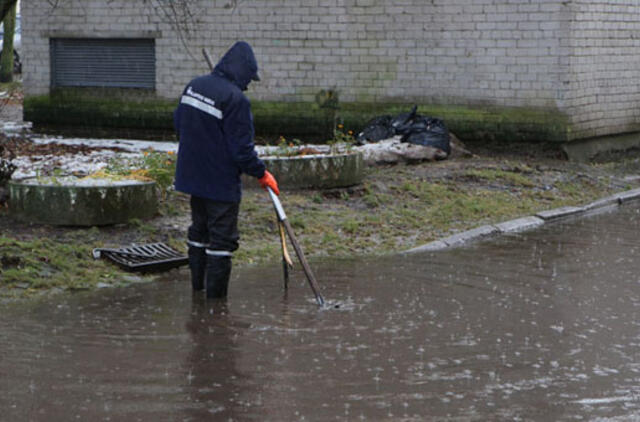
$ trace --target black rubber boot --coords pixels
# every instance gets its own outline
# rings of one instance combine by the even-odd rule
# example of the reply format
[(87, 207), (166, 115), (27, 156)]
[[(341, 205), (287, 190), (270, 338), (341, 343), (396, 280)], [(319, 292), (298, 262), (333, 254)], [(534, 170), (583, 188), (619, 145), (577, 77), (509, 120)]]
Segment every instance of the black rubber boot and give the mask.
[(206, 288), (206, 294), (207, 298), (223, 298), (227, 296), (227, 292), (230, 274), (231, 272), (231, 257), (207, 256)]
[(191, 271), (191, 281), (193, 290), (200, 291), (204, 289), (205, 272), (207, 265), (207, 258), (205, 248), (199, 247), (189, 246), (188, 249), (189, 266)]

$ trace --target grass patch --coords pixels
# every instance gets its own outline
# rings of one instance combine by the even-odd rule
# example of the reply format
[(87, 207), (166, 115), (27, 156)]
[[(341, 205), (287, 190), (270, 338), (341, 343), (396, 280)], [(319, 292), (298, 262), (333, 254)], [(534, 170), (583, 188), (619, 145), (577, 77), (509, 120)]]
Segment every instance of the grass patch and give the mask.
[(9, 93), (11, 93), (22, 90), (22, 82), (18, 81), (13, 81), (11, 82), (0, 82), (0, 92), (5, 91)]
[[(513, 168), (513, 171), (492, 168), (461, 170), (456, 178), (444, 177), (440, 180), (427, 180), (418, 169), (434, 165), (429, 163), (414, 167), (376, 168), (368, 176), (368, 181), (356, 192), (350, 192), (347, 199), (341, 194), (325, 195), (318, 191), (283, 192), (281, 200), (298, 238), (308, 256), (323, 256), (380, 255), (411, 248), (438, 238), (485, 224), (492, 224), (562, 206), (583, 204), (614, 192), (605, 181), (559, 173), (555, 175), (560, 181), (541, 180), (541, 173), (522, 164), (505, 163), (499, 168)], [(245, 191), (240, 217), (241, 245), (236, 258), (237, 263), (252, 263), (278, 260), (280, 256), (279, 240), (274, 211), (264, 191)]]
[(500, 181), (515, 186), (532, 187), (536, 185), (536, 183), (526, 176), (520, 173), (496, 169), (473, 169), (465, 172), (463, 176), (488, 182), (493, 182)]
[(28, 294), (55, 287), (67, 290), (84, 289), (95, 287), (98, 283), (117, 284), (121, 281), (121, 272), (106, 263), (92, 259), (91, 247), (72, 243), (63, 243), (48, 239), (41, 239), (22, 241), (0, 235), (0, 294), (5, 295), (7, 290), (21, 289)]
[[(436, 163), (372, 167), (367, 168), (365, 182), (357, 187), (339, 190), (283, 190), (281, 200), (298, 239), (307, 257), (346, 257), (387, 254), (409, 249), (436, 239), (485, 224), (493, 224), (566, 205), (581, 205), (621, 190), (618, 179), (612, 179), (609, 167), (584, 165), (577, 167), (565, 162), (539, 163), (492, 157), (453, 160)], [(94, 287), (101, 283), (120, 285), (126, 274), (108, 261), (93, 260), (90, 248), (162, 241), (185, 253), (186, 225), (189, 220), (189, 196), (170, 191), (160, 203), (160, 215), (152, 220), (130, 222), (122, 227), (81, 229), (13, 227), (9, 218), (0, 210), (0, 283), (0, 296), (16, 296), (54, 288), (81, 289)], [(278, 263), (281, 259), (280, 236), (273, 206), (267, 194), (262, 189), (245, 189), (239, 215), (240, 247), (233, 256), (236, 267), (261, 263)], [(295, 258), (293, 248), (289, 244), (289, 253)]]

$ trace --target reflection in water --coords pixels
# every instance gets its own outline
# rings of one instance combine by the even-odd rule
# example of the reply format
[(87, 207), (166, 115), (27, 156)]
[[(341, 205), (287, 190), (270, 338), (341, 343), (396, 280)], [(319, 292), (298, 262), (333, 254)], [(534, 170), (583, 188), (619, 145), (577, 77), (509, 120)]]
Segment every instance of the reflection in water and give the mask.
[(235, 370), (236, 341), (238, 335), (235, 331), (236, 327), (232, 317), (229, 313), (226, 300), (207, 300), (203, 294), (194, 294), (192, 298), (192, 307), (190, 316), (185, 325), (187, 331), (191, 337), (193, 344), (185, 362), (185, 377), (187, 381), (186, 388), (193, 403), (197, 405), (189, 409), (187, 414), (195, 420), (204, 420), (208, 416), (215, 415), (222, 420), (237, 420), (242, 414), (241, 394), (243, 389), (249, 389), (249, 384), (245, 378)]
[(619, 212), (546, 226), (537, 231), (512, 235), (443, 252), (352, 261), (332, 261), (312, 263), (327, 300), (338, 307), (318, 308), (300, 270), (295, 271), (288, 295), (283, 293), (280, 264), (236, 271), (227, 301), (207, 301), (191, 294), (186, 271), (170, 271), (162, 281), (148, 285), (63, 296), (48, 300), (4, 306), (0, 318), (0, 420), (139, 420), (144, 421), (259, 420), (543, 420), (632, 420), (640, 417), (640, 317), (639, 209), (624, 208)]

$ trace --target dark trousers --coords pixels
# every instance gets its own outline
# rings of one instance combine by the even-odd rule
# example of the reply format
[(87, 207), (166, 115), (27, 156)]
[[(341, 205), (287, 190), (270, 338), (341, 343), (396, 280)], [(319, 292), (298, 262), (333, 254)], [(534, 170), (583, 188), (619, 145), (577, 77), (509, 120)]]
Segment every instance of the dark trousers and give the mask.
[(192, 223), (188, 230), (188, 239), (197, 243), (205, 244), (207, 249), (232, 252), (238, 249), (239, 234), (237, 225), (239, 209), (239, 203), (218, 202), (208, 199), (191, 196), (191, 211)]
[(191, 196), (191, 209), (192, 223), (188, 230), (189, 258), (189, 263), (191, 271), (193, 290), (202, 290), (206, 285), (207, 297), (223, 297), (227, 296), (227, 290), (231, 268), (231, 260), (232, 252), (238, 248), (239, 235), (237, 226), (239, 207), (239, 203), (219, 202), (203, 198)]

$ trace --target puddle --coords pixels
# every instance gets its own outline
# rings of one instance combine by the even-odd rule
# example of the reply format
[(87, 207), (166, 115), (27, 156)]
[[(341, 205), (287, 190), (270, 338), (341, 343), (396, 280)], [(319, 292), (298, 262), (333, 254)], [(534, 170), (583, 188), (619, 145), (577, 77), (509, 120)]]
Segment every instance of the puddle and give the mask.
[(350, 261), (311, 262), (328, 306), (319, 309), (300, 268), (293, 273), (289, 291), (284, 294), (280, 263), (234, 271), (228, 302), (207, 302), (199, 295), (193, 298), (186, 270), (169, 272), (157, 283), (62, 296), (38, 302), (5, 305), (0, 311), (0, 409), (5, 420), (125, 420), (158, 421), (250, 420), (263, 421), (310, 420), (440, 420), (444, 421), (477, 420), (625, 420), (640, 418), (640, 246), (640, 209), (628, 206), (614, 212), (560, 224), (550, 224), (532, 232), (518, 233), (452, 250), (406, 256)]

